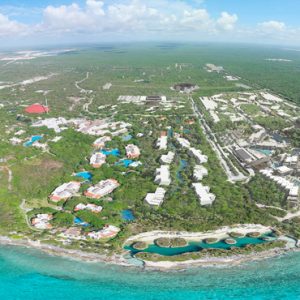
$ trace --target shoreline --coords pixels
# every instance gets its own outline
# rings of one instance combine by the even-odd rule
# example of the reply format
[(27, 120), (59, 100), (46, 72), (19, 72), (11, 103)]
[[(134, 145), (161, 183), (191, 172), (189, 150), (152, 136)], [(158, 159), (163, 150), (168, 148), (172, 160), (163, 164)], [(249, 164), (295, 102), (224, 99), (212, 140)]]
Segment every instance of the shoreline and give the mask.
[(39, 241), (26, 240), (22, 239), (13, 239), (9, 237), (5, 236), (0, 236), (0, 246), (16, 246), (34, 249), (39, 250), (49, 255), (62, 257), (67, 258), (73, 260), (78, 260), (86, 262), (103, 263), (118, 265), (123, 266), (132, 267), (132, 265), (126, 262), (126, 259), (121, 255), (114, 254), (113, 256), (108, 256), (104, 254), (100, 254), (96, 253), (88, 252), (76, 249), (69, 249), (61, 247), (48, 244), (44, 244)]
[(21, 240), (14, 239), (4, 236), (0, 236), (0, 245), (5, 246), (15, 246), (29, 248), (39, 250), (49, 255), (85, 262), (97, 263), (101, 263), (123, 267), (137, 268), (152, 271), (176, 271), (185, 270), (196, 267), (232, 267), (241, 265), (244, 263), (252, 262), (280, 256), (287, 253), (300, 251), (300, 248), (276, 248), (258, 253), (256, 252), (246, 255), (238, 255), (226, 257), (208, 257), (195, 260), (189, 260), (180, 262), (164, 261), (159, 262), (145, 261), (143, 267), (129, 263), (124, 257), (128, 252), (123, 251), (123, 254), (115, 254), (111, 256), (106, 256), (108, 255), (86, 252), (81, 250), (69, 249), (64, 248), (47, 244), (43, 244), (38, 241), (19, 239)]

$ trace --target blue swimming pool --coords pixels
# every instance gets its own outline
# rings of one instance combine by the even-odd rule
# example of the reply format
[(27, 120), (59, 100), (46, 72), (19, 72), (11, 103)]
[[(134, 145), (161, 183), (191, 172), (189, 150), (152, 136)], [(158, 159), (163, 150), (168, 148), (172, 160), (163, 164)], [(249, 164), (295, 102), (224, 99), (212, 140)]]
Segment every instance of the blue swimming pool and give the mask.
[(88, 181), (89, 181), (91, 180), (93, 176), (90, 172), (84, 171), (82, 172), (76, 173), (75, 176), (78, 177), (82, 178)]
[(32, 136), (29, 141), (25, 142), (23, 145), (26, 147), (32, 146), (33, 143), (42, 139), (43, 137), (39, 135), (35, 135), (37, 136)]
[(132, 210), (126, 209), (128, 210), (123, 210), (121, 213), (122, 219), (125, 221), (131, 221), (135, 220), (135, 216), (133, 214)]
[(90, 225), (86, 222), (85, 222), (78, 217), (75, 217), (74, 220), (74, 224), (77, 225), (85, 227), (87, 227)]
[(271, 156), (273, 152), (272, 151), (272, 150), (257, 148), (256, 147), (255, 151), (259, 152), (267, 156)]
[(116, 157), (120, 156), (120, 152), (119, 149), (114, 149), (110, 150), (101, 150), (101, 153), (105, 154), (107, 156), (111, 155)]
[(262, 239), (262, 237), (272, 237), (272, 233), (268, 233), (259, 238), (244, 237), (242, 238), (235, 238), (236, 242), (235, 246), (226, 244), (224, 240), (218, 242), (213, 244), (208, 244), (202, 241), (198, 242), (190, 242), (187, 246), (183, 247), (173, 248), (166, 248), (160, 247), (154, 244), (149, 245), (145, 250), (137, 250), (132, 247), (132, 245), (123, 247), (127, 250), (130, 250), (131, 254), (134, 255), (137, 253), (142, 252), (155, 253), (160, 255), (169, 256), (179, 255), (185, 253), (192, 252), (196, 252), (200, 251), (204, 249), (223, 249), (228, 250), (232, 247), (237, 247), (241, 248), (247, 245), (254, 245), (268, 242)]
[(129, 167), (134, 161), (129, 159), (122, 159), (124, 160), (120, 160), (120, 161), (115, 163), (115, 165), (120, 165), (125, 167)]

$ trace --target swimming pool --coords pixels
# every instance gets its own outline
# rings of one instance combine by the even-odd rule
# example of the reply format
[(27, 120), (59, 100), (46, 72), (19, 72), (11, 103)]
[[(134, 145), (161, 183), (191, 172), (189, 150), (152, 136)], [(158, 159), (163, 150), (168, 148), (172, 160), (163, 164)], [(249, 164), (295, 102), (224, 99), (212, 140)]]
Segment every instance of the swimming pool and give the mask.
[(272, 151), (272, 150), (256, 148), (255, 151), (259, 152), (267, 156), (271, 156), (273, 152)]
[(101, 150), (101, 154), (102, 153), (107, 156), (111, 155), (116, 157), (120, 156), (120, 152), (119, 149), (114, 149), (110, 150)]
[(132, 210), (126, 209), (128, 210), (123, 210), (121, 213), (122, 219), (126, 221), (131, 221), (135, 220), (135, 216), (133, 214)]
[(77, 225), (85, 227), (87, 227), (90, 225), (86, 222), (85, 222), (78, 217), (75, 217), (74, 220), (74, 224)]
[(33, 143), (42, 139), (43, 137), (39, 135), (35, 135), (37, 136), (32, 136), (29, 141), (25, 142), (23, 145), (26, 147), (32, 146)]
[(115, 165), (121, 165), (125, 167), (128, 167), (135, 161), (127, 159), (122, 159), (124, 160), (120, 160), (120, 161), (115, 163)]
[(88, 181), (89, 181), (91, 180), (93, 176), (90, 172), (84, 171), (82, 172), (76, 173), (75, 176), (78, 177), (82, 178)]

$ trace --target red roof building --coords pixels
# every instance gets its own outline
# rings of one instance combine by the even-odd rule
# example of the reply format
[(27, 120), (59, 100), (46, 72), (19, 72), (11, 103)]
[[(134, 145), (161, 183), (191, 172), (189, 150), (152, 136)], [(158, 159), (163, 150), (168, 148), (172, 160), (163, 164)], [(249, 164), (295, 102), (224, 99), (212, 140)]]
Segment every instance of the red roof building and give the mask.
[(31, 114), (41, 114), (49, 112), (49, 107), (41, 105), (42, 104), (35, 103), (37, 104), (33, 104), (29, 106), (25, 109), (25, 112)]

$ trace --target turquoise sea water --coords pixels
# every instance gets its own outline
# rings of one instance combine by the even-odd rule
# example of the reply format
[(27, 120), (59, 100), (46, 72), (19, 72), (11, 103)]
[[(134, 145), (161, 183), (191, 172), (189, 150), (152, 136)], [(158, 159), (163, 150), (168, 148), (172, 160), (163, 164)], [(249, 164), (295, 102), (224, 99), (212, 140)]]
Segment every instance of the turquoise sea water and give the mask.
[(27, 299), (34, 300), (45, 299), (49, 300), (70, 299), (106, 299), (114, 300), (119, 299), (167, 300), (238, 299), (259, 299), (278, 300), (287, 299), (291, 300), (300, 299), (300, 253), (293, 253), (280, 257), (230, 268), (197, 268), (186, 271), (165, 273), (124, 268), (96, 263), (85, 263), (67, 259), (49, 256), (35, 250), (13, 247), (0, 247), (0, 299)]

